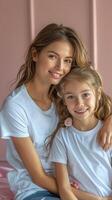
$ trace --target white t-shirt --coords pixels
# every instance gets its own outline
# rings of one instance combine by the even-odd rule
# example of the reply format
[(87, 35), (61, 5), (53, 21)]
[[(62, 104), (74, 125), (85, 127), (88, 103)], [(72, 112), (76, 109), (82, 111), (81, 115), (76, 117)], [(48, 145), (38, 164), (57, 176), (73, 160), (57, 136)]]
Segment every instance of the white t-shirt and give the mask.
[(89, 131), (80, 131), (73, 127), (73, 126), (65, 128), (60, 129), (56, 136), (55, 137), (50, 153), (49, 160), (53, 162), (57, 162), (68, 165), (67, 166), (69, 175), (71, 181), (72, 180), (76, 179), (79, 184), (80, 189), (100, 196), (107, 196), (112, 195), (112, 149), (105, 151), (98, 145), (97, 140), (97, 134), (102, 126), (102, 122), (100, 121), (99, 121), (96, 127), (93, 129)]
[(25, 86), (26, 85), (22, 85), (22, 86), (13, 91), (7, 98), (3, 105), (1, 109), (0, 116), (0, 134), (2, 138), (7, 139), (7, 159), (14, 169), (8, 174), (8, 178), (11, 189), (16, 195), (16, 200), (21, 200), (27, 196), (38, 191), (44, 190), (45, 189), (41, 188), (33, 183), (19, 156), (12, 142), (11, 141), (10, 136), (21, 137), (31, 137), (32, 140), (36, 150), (37, 151), (39, 155), (44, 168), (47, 173), (53, 173), (53, 167), (51, 163), (47, 160), (46, 156), (46, 151), (44, 142), (45, 142), (46, 137), (50, 135), (56, 127), (58, 121), (58, 117), (56, 111), (55, 105), (52, 103), (51, 107), (46, 111), (44, 111), (38, 107), (29, 95)]

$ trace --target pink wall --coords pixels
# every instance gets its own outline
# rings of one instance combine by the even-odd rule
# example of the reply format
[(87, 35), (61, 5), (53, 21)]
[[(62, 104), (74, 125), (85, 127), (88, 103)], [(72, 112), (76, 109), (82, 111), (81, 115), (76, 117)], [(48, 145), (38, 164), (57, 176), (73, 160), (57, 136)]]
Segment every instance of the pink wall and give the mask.
[[(25, 52), (30, 42), (41, 28), (48, 23), (56, 22), (58, 23), (62, 23), (75, 29), (76, 29), (82, 39), (87, 47), (89, 55), (92, 61), (98, 68), (101, 72), (104, 80), (105, 86), (106, 91), (111, 94), (111, 65), (111, 57), (112, 47), (111, 43), (112, 27), (110, 21), (112, 17), (112, 11), (111, 13), (112, 4), (111, 0), (106, 1), (106, 0), (68, 0), (19, 0), (9, 0), (11, 1), (4, 0), (0, 0), (0, 28), (1, 26), (0, 35), (0, 78), (1, 82), (0, 87), (0, 104), (2, 104), (4, 97), (9, 93), (10, 83), (15, 77), (18, 70), (19, 66), (23, 63), (24, 59)], [(0, 158), (1, 160), (5, 159), (5, 145), (3, 141), (0, 141)]]
[(14, 79), (19, 66), (23, 63), (25, 50), (30, 40), (30, 36), (29, 31), (30, 29), (29, 24), (28, 1), (26, 0), (13, 0), (9, 1), (5, 0), (1, 0), (0, 3), (0, 81), (1, 79), (0, 90), (1, 94), (0, 95), (0, 104), (1, 104), (5, 96), (8, 94), (11, 82)]
[[(0, 105), (2, 104), (3, 100), (10, 90), (11, 82), (14, 80), (19, 67), (23, 62), (24, 60), (24, 56), (26, 48), (28, 45), (30, 41), (30, 37), (29, 16), (29, 5), (27, 0), (13, 0), (9, 1), (5, 0), (0, 0), (0, 83), (1, 81), (0, 88)], [(0, 139), (0, 160), (3, 160), (5, 156), (5, 146), (4, 142)]]
[(47, 24), (47, 23), (54, 22), (61, 24), (61, 23), (71, 27), (77, 30), (84, 41), (85, 42), (89, 52), (90, 50), (90, 40), (87, 38), (90, 38), (90, 14), (89, 10), (90, 6), (90, 1), (88, 0), (65, 0), (46, 0), (48, 1), (41, 0), (37, 1), (35, 0), (33, 18), (34, 18), (35, 28), (34, 33), (35, 33), (40, 30), (43, 26)]
[(98, 0), (96, 9), (97, 11), (97, 37), (98, 55), (98, 67), (102, 75), (104, 84), (104, 87), (107, 93), (112, 97), (112, 2), (111, 0), (105, 1), (107, 0)]

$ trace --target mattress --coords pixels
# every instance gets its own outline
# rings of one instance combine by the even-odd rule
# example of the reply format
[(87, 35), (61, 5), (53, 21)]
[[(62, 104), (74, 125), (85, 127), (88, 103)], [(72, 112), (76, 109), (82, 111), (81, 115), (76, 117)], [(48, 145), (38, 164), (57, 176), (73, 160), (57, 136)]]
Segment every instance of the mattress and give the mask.
[(1, 160), (0, 165), (0, 200), (14, 200), (14, 198), (13, 194), (10, 190), (7, 178), (7, 173), (11, 170), (13, 169), (7, 164), (9, 163), (5, 162), (2, 162)]

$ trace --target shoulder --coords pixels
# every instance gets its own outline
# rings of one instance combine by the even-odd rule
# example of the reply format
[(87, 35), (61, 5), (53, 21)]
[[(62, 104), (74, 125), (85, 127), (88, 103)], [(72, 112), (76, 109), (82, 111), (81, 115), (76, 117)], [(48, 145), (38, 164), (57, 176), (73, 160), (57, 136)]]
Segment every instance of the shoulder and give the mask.
[(70, 132), (70, 127), (63, 127), (65, 128), (60, 128), (57, 133), (55, 137), (56, 141), (57, 140), (65, 141), (68, 137), (69, 136), (71, 131)]
[(21, 107), (25, 105), (28, 98), (27, 95), (26, 90), (24, 85), (23, 85), (18, 88), (12, 91), (7, 97), (4, 101), (2, 106), (1, 108), (2, 110), (5, 106), (5, 108), (9, 108), (13, 106), (17, 105)]
[(0, 113), (6, 115), (13, 115), (18, 113), (20, 115), (22, 113), (24, 113), (25, 101), (26, 103), (25, 96), (24, 88), (22, 85), (21, 87), (14, 90), (10, 93), (3, 103), (3, 105), (2, 105)]
[(16, 137), (25, 136), (29, 136), (28, 133), (28, 115), (27, 111), (25, 107), (24, 98), (24, 93), (22, 89), (23, 88), (18, 88), (18, 89), (13, 91), (6, 99), (2, 107), (1, 106), (0, 117), (0, 131), (3, 138), (7, 138), (11, 136), (18, 136)]
[(27, 99), (25, 88), (25, 86), (23, 85), (18, 88), (14, 90), (9, 94), (5, 100), (3, 106), (4, 104), (7, 105), (8, 104), (9, 106), (12, 102), (12, 104), (15, 103), (19, 105), (19, 104), (24, 103), (25, 103), (26, 97)]

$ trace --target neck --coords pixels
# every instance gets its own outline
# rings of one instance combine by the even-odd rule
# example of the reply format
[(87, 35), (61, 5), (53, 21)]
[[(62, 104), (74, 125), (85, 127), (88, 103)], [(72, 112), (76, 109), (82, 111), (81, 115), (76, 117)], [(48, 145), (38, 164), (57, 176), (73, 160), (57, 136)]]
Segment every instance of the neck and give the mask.
[(27, 90), (29, 94), (29, 95), (32, 99), (41, 109), (45, 111), (49, 109), (51, 105), (51, 100), (49, 96), (49, 89), (50, 85), (49, 87), (45, 85), (41, 84), (42, 83), (37, 80), (32, 80), (34, 81), (31, 81), (27, 84), (26, 85)]
[(88, 131), (92, 129), (97, 125), (98, 121), (98, 119), (94, 116), (95, 117), (91, 117), (90, 121), (89, 119), (85, 120), (81, 120), (73, 119), (73, 126), (79, 130), (84, 131)]
[(43, 84), (38, 80), (35, 79), (31, 81), (27, 84), (26, 85), (28, 92), (33, 99), (41, 100), (44, 99), (48, 99), (49, 98), (48, 95), (50, 86), (48, 86)]

